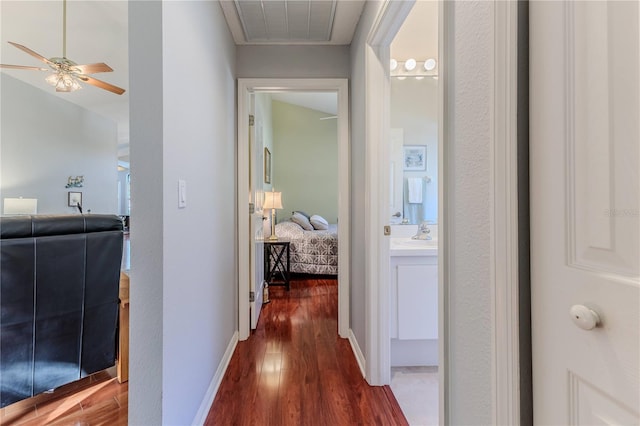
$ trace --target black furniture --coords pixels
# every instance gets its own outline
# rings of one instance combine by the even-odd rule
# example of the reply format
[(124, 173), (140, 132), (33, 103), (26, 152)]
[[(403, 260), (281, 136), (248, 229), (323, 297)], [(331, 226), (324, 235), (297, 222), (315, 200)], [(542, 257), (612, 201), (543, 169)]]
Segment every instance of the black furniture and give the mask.
[(123, 243), (122, 220), (116, 215), (75, 215), (1, 217), (0, 223), (0, 408), (112, 366), (115, 362), (120, 269)]
[(279, 239), (277, 240), (264, 240), (264, 263), (265, 279), (270, 286), (277, 285), (284, 285), (288, 291), (290, 287), (290, 240)]

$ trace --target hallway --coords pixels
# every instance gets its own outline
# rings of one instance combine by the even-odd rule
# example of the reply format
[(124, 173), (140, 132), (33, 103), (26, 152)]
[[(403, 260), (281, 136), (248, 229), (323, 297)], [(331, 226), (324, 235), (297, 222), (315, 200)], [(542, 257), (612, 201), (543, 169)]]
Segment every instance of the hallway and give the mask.
[(258, 326), (247, 341), (239, 342), (207, 418), (206, 425), (276, 425), (363, 424), (408, 425), (389, 387), (370, 387), (363, 378), (348, 341), (337, 336), (337, 280), (333, 278), (309, 276), (293, 277), (291, 282), (291, 289), (288, 293), (281, 287), (270, 287), (270, 303), (263, 306)]

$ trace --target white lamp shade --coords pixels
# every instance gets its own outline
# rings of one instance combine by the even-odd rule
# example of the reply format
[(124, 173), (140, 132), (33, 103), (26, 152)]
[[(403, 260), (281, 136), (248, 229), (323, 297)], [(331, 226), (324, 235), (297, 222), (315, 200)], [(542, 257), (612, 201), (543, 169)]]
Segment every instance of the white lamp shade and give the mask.
[(7, 215), (28, 215), (37, 213), (37, 199), (33, 198), (4, 198), (4, 202), (3, 213)]
[(269, 191), (271, 192), (265, 192), (264, 195), (265, 199), (264, 200), (263, 209), (283, 209), (281, 197), (281, 192)]

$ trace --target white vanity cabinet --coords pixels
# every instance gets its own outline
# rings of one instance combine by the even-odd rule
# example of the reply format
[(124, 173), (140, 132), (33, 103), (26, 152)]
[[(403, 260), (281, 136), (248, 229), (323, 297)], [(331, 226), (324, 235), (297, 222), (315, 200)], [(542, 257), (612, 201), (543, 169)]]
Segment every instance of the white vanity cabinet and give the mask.
[(390, 299), (390, 308), (391, 366), (417, 366), (438, 365), (438, 261), (437, 250), (423, 250), (429, 254), (414, 255), (414, 251), (395, 250), (396, 255), (390, 257)]
[(391, 288), (392, 292), (391, 315), (391, 337), (403, 340), (438, 339), (438, 279), (437, 256), (403, 256), (399, 257), (393, 256), (391, 260)]

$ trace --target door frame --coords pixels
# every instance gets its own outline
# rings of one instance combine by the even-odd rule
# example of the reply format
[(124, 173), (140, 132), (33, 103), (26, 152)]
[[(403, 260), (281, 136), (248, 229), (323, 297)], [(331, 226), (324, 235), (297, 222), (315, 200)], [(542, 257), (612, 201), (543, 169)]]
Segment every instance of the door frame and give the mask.
[[(491, 104), (491, 125), (490, 264), (491, 279), (489, 284), (491, 303), (490, 311), (491, 343), (491, 413), (494, 424), (521, 424), (520, 408), (521, 394), (519, 349), (521, 333), (519, 296), (518, 167), (517, 109), (518, 87), (518, 2), (493, 2), (492, 6), (493, 18), (493, 74)], [(387, 190), (378, 195), (377, 183), (389, 182), (388, 173), (387, 139), (389, 134), (388, 47), (415, 1), (398, 2), (385, 0), (367, 40), (366, 63), (367, 90), (371, 97), (367, 100), (366, 123), (367, 140), (371, 149), (366, 159), (368, 172), (365, 196), (369, 203), (367, 237), (374, 249), (367, 252), (367, 274), (373, 286), (367, 297), (367, 378), (370, 384), (390, 384), (389, 287), (388, 240), (383, 235)], [(452, 263), (454, 249), (448, 242), (456, 232), (455, 224), (448, 220), (449, 203), (454, 199), (455, 159), (452, 149), (456, 119), (450, 100), (454, 96), (455, 80), (455, 48), (454, 3), (440, 0), (439, 15), (439, 117), (438, 121), (439, 147), (438, 229), (439, 269), (439, 407), (441, 424), (448, 424), (451, 417), (449, 403), (452, 393), (448, 360), (453, 354), (449, 342), (449, 324), (461, 313), (450, 310), (450, 285), (454, 283), (456, 265)], [(531, 390), (522, 389), (529, 397)]]
[(248, 118), (250, 111), (250, 94), (256, 92), (337, 92), (338, 181), (338, 236), (339, 240), (338, 253), (338, 334), (343, 338), (348, 338), (350, 327), (349, 321), (350, 231), (350, 156), (348, 79), (323, 78), (303, 79), (253, 78), (239, 78), (238, 83), (238, 92), (237, 170), (238, 254), (238, 340), (245, 340), (250, 336), (249, 304), (250, 272), (246, 265), (249, 265), (249, 244), (241, 244), (242, 241), (249, 241), (249, 175), (246, 171), (249, 163), (248, 140)]

